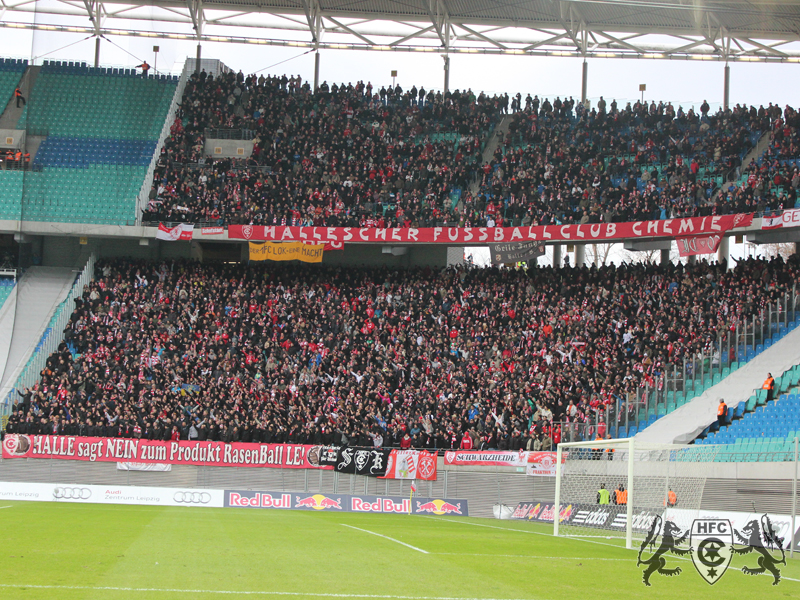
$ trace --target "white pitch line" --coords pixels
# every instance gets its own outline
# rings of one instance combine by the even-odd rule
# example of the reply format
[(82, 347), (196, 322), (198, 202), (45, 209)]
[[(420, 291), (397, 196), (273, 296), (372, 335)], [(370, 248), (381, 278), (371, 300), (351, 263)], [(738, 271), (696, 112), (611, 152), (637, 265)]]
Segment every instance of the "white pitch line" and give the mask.
[(385, 535), (374, 532), (345, 524), (340, 524), (343, 526), (363, 532), (383, 538), (399, 544), (424, 554), (429, 554), (427, 551), (403, 542)]
[[(468, 521), (423, 515), (418, 515), (424, 518), (428, 518), (438, 521), (445, 521), (454, 523), (501, 530), (518, 532), (548, 537), (555, 537), (551, 534), (545, 533), (530, 530), (514, 528), (501, 527), (470, 522)], [(576, 537), (565, 537), (560, 539), (566, 539), (586, 542), (626, 550), (625, 546), (623, 546)]]
[(207, 594), (230, 595), (275, 596), (307, 597), (312, 598), (334, 598), (357, 599), (362, 598), (384, 600), (533, 600), (517, 598), (507, 599), (470, 597), (422, 596), (414, 596), (383, 594), (355, 594), (333, 593), (297, 592), (263, 591), (206, 590), (161, 588), (143, 588), (100, 586), (35, 585), (15, 584), (0, 584), (0, 588), (15, 588), (75, 590), (136, 592), (156, 593)]
[[(470, 522), (468, 521), (429, 516), (425, 515), (418, 515), (424, 518), (428, 518), (440, 521), (445, 521), (454, 523), (508, 531), (512, 531), (550, 537), (554, 535), (529, 530), (494, 526)], [(636, 551), (636, 548), (628, 549), (624, 546), (617, 545), (596, 541), (576, 536), (561, 538), (607, 546), (627, 550)], [(781, 575), (781, 580), (800, 582), (800, 579), (793, 578)], [(678, 556), (671, 556), (673, 559), (691, 562), (691, 559)], [(763, 576), (772, 576), (768, 573), (764, 573)], [(742, 572), (737, 569), (734, 569), (735, 572)], [(621, 561), (627, 559), (617, 559)], [(594, 561), (599, 559), (590, 559)]]
[(557, 560), (612, 561), (623, 561), (627, 562), (631, 559), (623, 558), (600, 558), (552, 556), (538, 556), (530, 555), (508, 554), (489, 554), (461, 553), (431, 552), (430, 555), (445, 556), (456, 556), (489, 557), (517, 558), (532, 559)]
[(8, 506), (6, 506), (0, 507), (0, 509), (12, 508), (14, 506), (10, 505)]

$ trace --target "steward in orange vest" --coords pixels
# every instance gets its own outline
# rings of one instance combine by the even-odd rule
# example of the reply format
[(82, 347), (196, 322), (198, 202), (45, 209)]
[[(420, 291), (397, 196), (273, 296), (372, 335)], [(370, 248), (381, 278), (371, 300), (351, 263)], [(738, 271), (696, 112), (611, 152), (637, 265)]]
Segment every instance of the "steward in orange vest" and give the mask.
[(762, 385), (762, 389), (767, 390), (767, 395), (766, 402), (773, 400), (774, 388), (774, 379), (770, 373), (768, 373), (768, 377)]
[(718, 421), (718, 424), (720, 428), (726, 424), (727, 412), (727, 406), (724, 400), (720, 399), (719, 401), (717, 417)]
[(667, 498), (665, 502), (668, 507), (672, 507), (676, 506), (677, 502), (677, 497), (675, 493), (671, 488), (668, 493)]

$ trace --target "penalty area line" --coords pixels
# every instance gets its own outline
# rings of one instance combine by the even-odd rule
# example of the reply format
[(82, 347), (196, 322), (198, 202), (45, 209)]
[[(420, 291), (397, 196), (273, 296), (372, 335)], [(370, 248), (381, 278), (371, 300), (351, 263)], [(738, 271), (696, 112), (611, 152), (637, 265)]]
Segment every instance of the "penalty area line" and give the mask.
[(520, 555), (522, 554), (492, 554), (460, 553), (434, 552), (430, 555), (441, 556), (452, 556), (491, 557), (514, 558), (553, 560), (574, 560), (597, 561), (621, 561), (628, 562), (631, 560), (626, 558), (582, 557), (550, 556)]
[(76, 590), (99, 591), (108, 591), (179, 594), (211, 594), (222, 595), (279, 596), (317, 598), (371, 599), (378, 600), (532, 600), (519, 598), (505, 599), (470, 597), (430, 596), (415, 596), (384, 594), (364, 594), (332, 593), (298, 592), (264, 591), (207, 590), (163, 588), (142, 588), (107, 586), (39, 585), (13, 584), (0, 584), (0, 588), (30, 589)]
[(414, 550), (424, 554), (429, 554), (428, 552), (422, 549), (403, 542), (394, 538), (381, 534), (349, 525), (345, 524), (340, 524), (343, 526), (379, 537), (386, 539)]

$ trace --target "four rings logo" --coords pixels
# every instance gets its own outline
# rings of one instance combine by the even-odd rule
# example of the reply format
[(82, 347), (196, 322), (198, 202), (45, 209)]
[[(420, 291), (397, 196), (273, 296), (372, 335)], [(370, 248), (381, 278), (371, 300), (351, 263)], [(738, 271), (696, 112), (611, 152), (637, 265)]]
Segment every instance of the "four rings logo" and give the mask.
[(92, 494), (91, 490), (88, 488), (72, 487), (56, 487), (53, 492), (54, 499), (59, 500), (86, 500), (90, 498)]
[(185, 504), (208, 504), (211, 500), (211, 495), (207, 492), (176, 492), (173, 498), (176, 503)]

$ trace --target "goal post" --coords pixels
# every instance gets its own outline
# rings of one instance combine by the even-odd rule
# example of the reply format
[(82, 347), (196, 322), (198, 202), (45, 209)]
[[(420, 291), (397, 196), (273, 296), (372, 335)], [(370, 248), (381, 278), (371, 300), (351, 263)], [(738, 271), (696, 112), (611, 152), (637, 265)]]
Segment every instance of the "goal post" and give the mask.
[(698, 515), (706, 480), (719, 448), (711, 446), (648, 444), (630, 438), (558, 444), (557, 450), (554, 517), (554, 536), (624, 538), (626, 547), (633, 548), (633, 539), (644, 539), (657, 519), (662, 523), (670, 519), (685, 530)]

